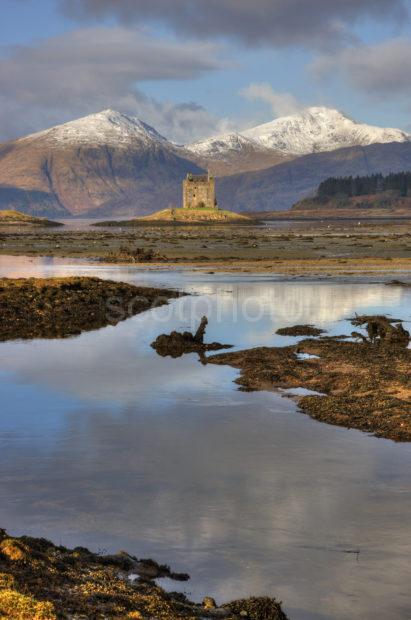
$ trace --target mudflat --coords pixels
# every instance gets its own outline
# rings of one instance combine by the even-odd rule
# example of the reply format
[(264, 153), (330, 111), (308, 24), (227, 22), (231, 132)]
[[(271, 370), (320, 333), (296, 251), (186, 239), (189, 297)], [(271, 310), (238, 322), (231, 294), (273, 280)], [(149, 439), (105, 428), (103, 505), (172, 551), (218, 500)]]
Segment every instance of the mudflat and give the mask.
[(301, 225), (290, 223), (279, 229), (274, 229), (267, 226), (196, 226), (178, 227), (174, 226), (100, 229), (77, 231), (62, 228), (13, 231), (0, 230), (0, 253), (9, 255), (48, 256), (86, 258), (116, 263), (136, 263), (145, 267), (195, 267), (220, 271), (247, 272), (272, 272), (298, 275), (335, 274), (339, 275), (411, 272), (411, 223), (369, 223), (360, 226), (356, 223), (345, 224), (340, 222), (328, 223), (312, 222)]

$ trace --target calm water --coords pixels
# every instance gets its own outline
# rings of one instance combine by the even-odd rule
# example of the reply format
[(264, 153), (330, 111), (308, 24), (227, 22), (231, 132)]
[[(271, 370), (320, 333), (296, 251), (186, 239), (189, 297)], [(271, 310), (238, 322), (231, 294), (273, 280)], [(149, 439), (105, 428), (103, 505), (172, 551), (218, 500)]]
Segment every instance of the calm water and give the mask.
[(177, 287), (196, 294), (117, 325), (66, 340), (0, 343), (0, 524), (14, 534), (45, 536), (66, 545), (83, 545), (110, 552), (123, 548), (141, 557), (153, 557), (191, 575), (191, 581), (182, 588), (198, 600), (207, 592), (220, 601), (252, 594), (269, 594), (281, 598), (292, 620), (401, 619), (411, 616), (411, 487), (411, 445), (401, 445), (316, 422), (298, 412), (293, 401), (273, 393), (241, 393), (232, 382), (238, 373), (230, 368), (201, 365), (195, 354), (176, 360), (159, 358), (149, 345), (160, 332), (193, 327), (203, 312), (209, 315), (208, 339), (234, 343), (237, 348), (293, 342), (273, 335), (279, 326), (309, 321), (340, 334), (349, 328), (344, 319), (356, 312), (383, 312), (411, 320), (411, 290), (360, 283), (288, 282), (263, 277), (139, 271), (128, 267), (89, 265), (76, 262), (0, 257), (0, 275), (16, 276), (33, 275), (91, 274), (134, 282)]

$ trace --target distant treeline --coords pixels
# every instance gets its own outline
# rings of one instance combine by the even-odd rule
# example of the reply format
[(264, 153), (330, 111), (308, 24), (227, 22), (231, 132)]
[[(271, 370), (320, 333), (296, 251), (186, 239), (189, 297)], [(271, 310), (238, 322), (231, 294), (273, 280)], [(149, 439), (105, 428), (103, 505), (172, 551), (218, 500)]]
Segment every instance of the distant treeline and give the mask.
[(337, 178), (330, 177), (321, 183), (318, 189), (318, 198), (325, 198), (334, 197), (340, 195), (351, 197), (378, 193), (388, 191), (397, 191), (401, 197), (411, 195), (411, 172), (400, 172), (402, 173), (390, 174), (384, 177), (381, 173), (368, 176), (364, 176)]

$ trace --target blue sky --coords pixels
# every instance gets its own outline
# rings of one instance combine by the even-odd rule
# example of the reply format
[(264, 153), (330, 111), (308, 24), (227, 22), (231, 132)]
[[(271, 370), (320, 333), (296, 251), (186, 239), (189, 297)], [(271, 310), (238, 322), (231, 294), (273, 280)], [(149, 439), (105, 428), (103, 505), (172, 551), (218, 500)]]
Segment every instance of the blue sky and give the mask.
[[(138, 116), (169, 137), (181, 142), (256, 124), (310, 105), (325, 105), (343, 110), (355, 119), (374, 124), (411, 129), (411, 70), (409, 61), (411, 49), (410, 1), (404, 0), (256, 0), (252, 3), (241, 0), (125, 0), (120, 3), (112, 0), (1, 0), (2, 18), (0, 25), (0, 138), (7, 139), (109, 107)], [(258, 96), (258, 87), (271, 88), (273, 96)], [(246, 96), (250, 85), (257, 85), (253, 99)]]

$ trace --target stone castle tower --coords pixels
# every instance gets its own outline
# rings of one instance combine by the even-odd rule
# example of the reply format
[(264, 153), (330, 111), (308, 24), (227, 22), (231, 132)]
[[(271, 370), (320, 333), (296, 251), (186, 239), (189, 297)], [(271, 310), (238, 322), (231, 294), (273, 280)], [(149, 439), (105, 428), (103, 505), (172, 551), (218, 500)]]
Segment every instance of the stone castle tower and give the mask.
[(214, 178), (208, 172), (207, 175), (199, 175), (187, 174), (186, 178), (183, 182), (183, 208), (203, 208), (212, 209), (217, 208), (217, 205), (215, 195), (215, 182)]

